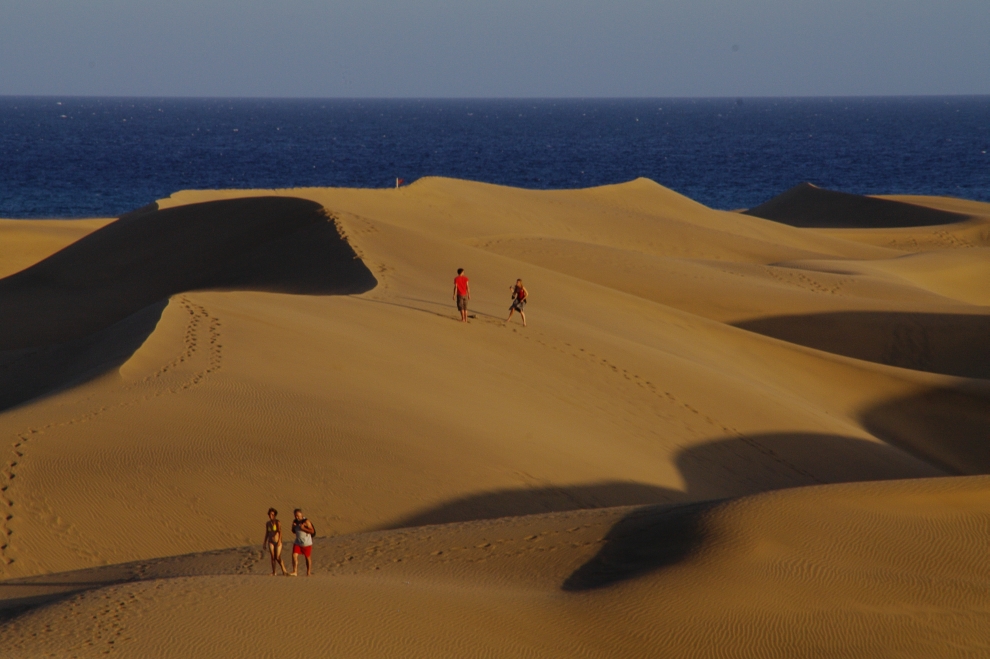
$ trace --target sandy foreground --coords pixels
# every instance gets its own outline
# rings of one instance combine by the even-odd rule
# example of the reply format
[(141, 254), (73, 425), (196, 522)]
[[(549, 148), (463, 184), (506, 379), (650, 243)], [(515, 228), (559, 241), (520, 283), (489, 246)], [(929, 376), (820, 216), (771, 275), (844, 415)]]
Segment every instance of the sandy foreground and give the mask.
[[(0, 435), (4, 439), (0, 478), (0, 655), (7, 657), (476, 657), (990, 657), (990, 361), (990, 204), (931, 197), (857, 197), (800, 186), (748, 214), (714, 211), (647, 180), (587, 190), (533, 191), (429, 177), (399, 190), (185, 191), (116, 220), (0, 220)], [(313, 578), (273, 578), (261, 546), (267, 507), (276, 506), (287, 529), (293, 507), (301, 507), (317, 528)], [(470, 323), (458, 323), (450, 292), (457, 267), (465, 267), (472, 290)], [(510, 285), (521, 277), (529, 290), (528, 327), (508, 315)]]

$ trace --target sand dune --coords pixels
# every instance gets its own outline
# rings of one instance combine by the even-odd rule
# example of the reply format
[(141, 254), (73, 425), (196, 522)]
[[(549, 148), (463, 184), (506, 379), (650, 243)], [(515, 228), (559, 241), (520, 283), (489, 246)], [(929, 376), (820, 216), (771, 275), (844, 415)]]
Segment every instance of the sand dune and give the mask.
[(762, 318), (737, 324), (741, 328), (834, 353), (904, 368), (967, 377), (990, 379), (990, 357), (980, 348), (990, 333), (990, 316), (983, 314), (950, 314), (856, 311)]
[[(185, 191), (117, 220), (66, 226), (18, 220), (10, 239), (23, 242), (22, 270), (0, 281), (3, 430), (12, 445), (3, 473), (2, 643), (14, 656), (57, 655), (193, 656), (318, 655), (367, 656), (978, 656), (988, 650), (985, 558), (986, 478), (990, 470), (990, 367), (985, 356), (990, 205), (958, 200), (860, 198), (807, 188), (768, 203), (839, 219), (821, 225), (882, 228), (802, 228), (749, 215), (711, 210), (647, 180), (587, 190), (537, 192), (431, 177), (399, 190)], [(302, 507), (320, 530), (313, 579), (268, 579), (260, 547), (264, 510)], [(449, 298), (457, 266), (472, 278), (471, 323), (458, 323)], [(519, 276), (530, 290), (529, 326), (506, 324), (509, 286)]]
[[(20, 311), (0, 327), (0, 342), (7, 350), (59, 343), (93, 333), (153, 303), (180, 292), (202, 289), (247, 288), (303, 293), (351, 293), (371, 289), (376, 282), (330, 226), (332, 222), (319, 205), (299, 199), (271, 198), (209, 202), (175, 210), (158, 211), (153, 206), (130, 213), (26, 269), (0, 281), (0, 295)], [(286, 238), (308, 229), (309, 233), (288, 250), (280, 249)], [(301, 251), (315, 240), (324, 240), (312, 254)], [(307, 257), (318, 260), (324, 271), (308, 267)], [(290, 268), (279, 258), (285, 250), (293, 261)], [(302, 275), (315, 275), (312, 282), (303, 280)]]
[[(736, 500), (669, 507), (611, 508), (346, 536), (317, 542), (315, 577), (310, 581), (265, 578), (266, 560), (257, 549), (236, 549), (7, 582), (26, 601), (49, 602), (7, 623), (0, 635), (12, 658), (68, 650), (90, 655), (110, 650), (141, 656), (198, 655), (229, 657), (289, 652), (283, 629), (291, 620), (291, 640), (311, 653), (329, 656), (670, 656), (674, 657), (947, 656), (977, 656), (990, 649), (985, 623), (988, 614), (985, 519), (990, 512), (990, 482), (981, 477), (801, 488)], [(105, 584), (97, 590), (79, 591), (79, 584)]]
[(0, 219), (0, 276), (6, 277), (35, 264), (40, 259), (80, 239), (91, 232), (104, 226), (115, 219), (57, 220), (47, 220), (43, 222), (26, 222), (22, 220), (14, 220)]
[(792, 226), (818, 228), (892, 228), (930, 226), (958, 223), (967, 219), (966, 215), (950, 211), (893, 199), (851, 194), (823, 189), (808, 183), (803, 183), (754, 208), (746, 210), (745, 214), (781, 222)]
[(246, 202), (237, 200), (210, 202), (170, 211), (150, 207), (128, 214), (26, 269), (0, 281), (0, 292), (7, 315), (0, 329), (1, 360), (5, 367), (0, 382), (0, 409), (21, 402), (133, 353), (153, 328), (169, 295), (197, 289), (246, 289), (321, 294), (364, 292), (375, 285), (374, 277), (358, 259), (320, 206), (300, 199), (262, 198)]

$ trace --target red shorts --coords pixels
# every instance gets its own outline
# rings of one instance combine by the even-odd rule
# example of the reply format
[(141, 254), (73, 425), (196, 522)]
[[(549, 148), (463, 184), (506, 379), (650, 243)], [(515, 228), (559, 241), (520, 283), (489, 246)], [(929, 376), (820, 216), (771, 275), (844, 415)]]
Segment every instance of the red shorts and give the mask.
[(311, 557), (312, 546), (301, 546), (297, 544), (293, 544), (292, 554), (303, 554), (306, 558)]

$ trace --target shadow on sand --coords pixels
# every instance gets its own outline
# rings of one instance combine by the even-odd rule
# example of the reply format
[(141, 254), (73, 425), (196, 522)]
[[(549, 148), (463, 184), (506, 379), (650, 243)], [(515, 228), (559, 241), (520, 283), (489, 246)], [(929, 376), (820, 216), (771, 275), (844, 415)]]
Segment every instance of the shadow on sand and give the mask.
[(441, 524), (585, 509), (678, 502), (687, 500), (685, 493), (678, 490), (634, 482), (611, 481), (587, 485), (557, 486), (537, 488), (502, 489), (456, 499), (385, 525), (380, 530), (387, 530)]
[[(611, 529), (600, 552), (570, 576), (561, 587), (570, 592), (604, 587), (675, 564), (694, 553), (705, 542), (704, 516), (724, 499), (778, 489), (816, 484), (932, 477), (946, 474), (942, 470), (886, 444), (846, 436), (810, 433), (768, 433), (718, 439), (682, 450), (674, 460), (685, 482), (685, 492), (642, 483), (616, 481), (585, 485), (497, 490), (449, 501), (384, 526), (391, 529), (532, 514), (622, 506), (646, 506), (632, 511)], [(984, 432), (990, 431), (990, 405), (980, 423)], [(875, 411), (882, 416), (892, 404), (888, 404)], [(901, 405), (910, 406), (913, 401), (903, 401)]]
[(81, 592), (114, 585), (150, 580), (203, 575), (240, 574), (244, 571), (243, 566), (259, 558), (261, 550), (253, 546), (150, 559), (84, 569), (68, 572), (5, 580), (0, 581), (0, 623), (14, 618), (32, 609), (61, 601)]
[(633, 511), (612, 527), (606, 537), (604, 545), (594, 557), (571, 574), (561, 586), (564, 591), (586, 591), (605, 587), (649, 573), (680, 562), (696, 551), (703, 543), (705, 536), (703, 523), (705, 514), (717, 506), (719, 502), (699, 502), (673, 507), (650, 507)]
[[(940, 471), (885, 444), (850, 437), (808, 433), (780, 433), (718, 439), (683, 451), (675, 459), (686, 483), (686, 492), (642, 483), (616, 481), (574, 486), (504, 489), (449, 501), (382, 527), (388, 529), (615, 506), (637, 506), (610, 529), (599, 552), (569, 576), (562, 585), (564, 591), (577, 592), (607, 587), (677, 564), (697, 552), (709, 539), (704, 520), (727, 498), (787, 487), (824, 483), (911, 478), (940, 475)], [(83, 591), (120, 583), (194, 575), (242, 573), (244, 565), (258, 559), (259, 548), (243, 547), (0, 582), (0, 621), (9, 620), (39, 606), (54, 603)], [(990, 405), (973, 418), (971, 431), (990, 432)], [(913, 399), (882, 405), (876, 411), (886, 416), (919, 403)]]
[(856, 312), (848, 311), (762, 318), (735, 323), (736, 327), (800, 345), (876, 363), (922, 371), (973, 378), (990, 378), (990, 352), (984, 348), (990, 333), (990, 315), (982, 315), (891, 312)]
[[(990, 386), (972, 391), (938, 389), (881, 403), (862, 412), (863, 423), (871, 432), (917, 456), (917, 461), (889, 446), (846, 437), (807, 434), (797, 435), (767, 435), (717, 441), (685, 451), (677, 460), (688, 486), (688, 493), (727, 497), (794, 485), (939, 476), (938, 465), (943, 473), (990, 474)], [(680, 506), (653, 506), (632, 511), (611, 529), (600, 552), (566, 579), (561, 588), (570, 592), (606, 587), (675, 564), (696, 552), (706, 542), (705, 516), (719, 505), (718, 500)], [(739, 470), (738, 459), (756, 458), (757, 463), (766, 461), (752, 452), (753, 448), (776, 462), (778, 457), (790, 464), (791, 469), (773, 469), (758, 482), (750, 482), (750, 472), (765, 470), (765, 464), (755, 464)], [(723, 481), (711, 480), (718, 471), (729, 472)], [(730, 462), (723, 458), (736, 454)]]
[(909, 396), (884, 402), (864, 410), (860, 415), (863, 426), (875, 436), (953, 474), (972, 475), (990, 473), (990, 384), (977, 381), (955, 388), (935, 388)]
[(889, 228), (945, 225), (969, 220), (968, 216), (898, 201), (823, 189), (808, 183), (802, 183), (743, 213), (797, 227), (814, 228)]
[(885, 444), (845, 436), (809, 433), (770, 433), (718, 439), (682, 450), (674, 460), (685, 483), (684, 491), (644, 483), (617, 481), (578, 485), (496, 490), (451, 500), (382, 526), (383, 530), (534, 514), (637, 505), (673, 504), (746, 495), (770, 490), (807, 485), (872, 480), (887, 480), (945, 475), (942, 471)]
[(88, 379), (121, 364), (151, 334), (170, 296), (190, 290), (250, 290), (313, 295), (356, 294), (375, 288), (377, 281), (339, 232), (336, 222), (317, 202), (283, 197), (259, 197), (200, 203), (158, 211), (156, 204), (131, 212), (23, 271), (0, 280), (0, 411), (65, 386)]

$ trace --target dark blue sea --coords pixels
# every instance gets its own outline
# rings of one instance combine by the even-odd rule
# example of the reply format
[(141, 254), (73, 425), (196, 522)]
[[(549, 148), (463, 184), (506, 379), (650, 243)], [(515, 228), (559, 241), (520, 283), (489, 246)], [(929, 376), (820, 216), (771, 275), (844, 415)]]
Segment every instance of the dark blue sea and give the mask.
[(800, 182), (856, 193), (905, 193), (943, 195), (990, 201), (990, 97), (568, 100), (334, 100), (55, 98), (0, 97), (0, 217), (61, 217), (114, 216), (187, 188), (270, 188), (308, 186), (388, 187), (399, 177), (411, 182), (423, 176), (438, 175), (537, 189), (588, 187), (647, 177), (714, 208), (730, 209), (754, 206)]

